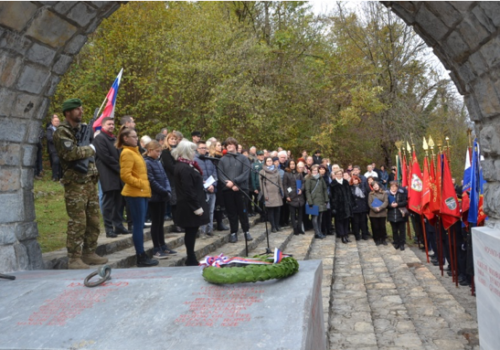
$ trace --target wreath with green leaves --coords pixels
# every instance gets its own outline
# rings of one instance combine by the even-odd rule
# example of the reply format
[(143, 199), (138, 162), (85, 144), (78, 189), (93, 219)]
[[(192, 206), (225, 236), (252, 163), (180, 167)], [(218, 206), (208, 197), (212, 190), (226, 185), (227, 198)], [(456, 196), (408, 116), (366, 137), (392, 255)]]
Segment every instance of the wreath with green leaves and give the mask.
[[(204, 268), (202, 274), (205, 280), (211, 283), (218, 284), (226, 284), (245, 283), (270, 280), (271, 279), (282, 279), (293, 275), (299, 271), (299, 263), (292, 257), (284, 257), (279, 263), (260, 265), (251, 265), (231, 267), (214, 267), (212, 266)], [(268, 256), (254, 256), (253, 259), (264, 261), (268, 261)]]

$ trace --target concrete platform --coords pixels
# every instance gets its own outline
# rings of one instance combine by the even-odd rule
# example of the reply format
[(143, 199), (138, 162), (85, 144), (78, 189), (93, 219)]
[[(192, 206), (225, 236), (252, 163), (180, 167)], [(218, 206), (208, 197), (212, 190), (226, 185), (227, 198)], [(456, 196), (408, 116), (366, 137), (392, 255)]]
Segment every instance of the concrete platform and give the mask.
[(150, 268), (146, 269), (116, 269), (112, 271), (112, 279), (103, 286), (88, 289), (82, 284), (89, 271), (48, 270), (19, 272), (15, 281), (0, 280), (0, 349), (191, 349), (198, 346), (207, 349), (326, 349), (321, 291), (322, 273), (322, 261), (301, 261), (298, 274), (284, 280), (225, 286), (212, 285), (203, 280), (199, 267)]

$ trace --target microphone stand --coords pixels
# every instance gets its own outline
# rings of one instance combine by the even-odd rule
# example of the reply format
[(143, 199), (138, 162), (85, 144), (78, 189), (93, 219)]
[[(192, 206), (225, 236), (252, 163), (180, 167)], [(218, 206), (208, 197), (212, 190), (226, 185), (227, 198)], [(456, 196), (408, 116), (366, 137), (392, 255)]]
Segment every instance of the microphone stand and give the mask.
[[(265, 224), (266, 232), (267, 246), (265, 254), (272, 254), (272, 252), (270, 249), (269, 238), (269, 234), (267, 221), (268, 221), (267, 211), (265, 205), (263, 207), (263, 211), (265, 215)], [(235, 159), (242, 164), (250, 169), (251, 172), (256, 173), (259, 175), (262, 180), (266, 182), (268, 181), (280, 189), (280, 186), (274, 182), (270, 180), (265, 176), (259, 172), (258, 172), (240, 160), (235, 156)], [(254, 205), (255, 209), (259, 207)], [(249, 195), (248, 198), (250, 199)]]

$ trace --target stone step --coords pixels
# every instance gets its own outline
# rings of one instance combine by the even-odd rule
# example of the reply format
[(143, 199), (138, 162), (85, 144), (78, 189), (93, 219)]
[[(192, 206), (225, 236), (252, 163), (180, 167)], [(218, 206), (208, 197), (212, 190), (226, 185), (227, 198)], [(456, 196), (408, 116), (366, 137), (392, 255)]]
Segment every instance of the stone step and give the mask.
[[(245, 241), (242, 233), (238, 234), (238, 243), (229, 243), (230, 233), (226, 234), (215, 233), (214, 237), (203, 237), (196, 240), (195, 249), (196, 256), (200, 260), (209, 255), (218, 255), (223, 252), (227, 256), (245, 256)], [(253, 240), (248, 242), (249, 253), (254, 250), (265, 240), (265, 228), (263, 223), (258, 223), (249, 230)], [(159, 266), (167, 267), (176, 266), (183, 266), (186, 259), (186, 250), (184, 244), (175, 249), (178, 253), (176, 256), (163, 259), (159, 261)]]
[[(225, 231), (223, 232), (215, 232), (213, 236), (211, 237), (204, 235), (197, 240), (198, 248), (194, 247), (198, 258), (202, 257), (212, 252), (229, 241), (230, 231)], [(159, 266), (183, 266), (185, 262), (186, 256), (184, 245), (184, 233), (174, 233), (165, 235), (165, 241), (169, 248), (176, 250), (179, 253), (166, 259), (160, 261), (167, 262), (168, 260), (168, 264), (162, 264)], [(109, 260), (108, 265), (114, 268), (121, 268), (136, 267), (136, 255), (134, 246), (132, 245), (131, 247), (117, 251), (106, 256)], [(153, 253), (153, 241), (150, 239), (144, 242), (144, 249), (147, 254), (152, 255)], [(254, 230), (259, 221), (256, 217), (255, 219), (250, 220), (250, 233)], [(201, 246), (199, 242), (203, 242)]]
[[(120, 235), (115, 238), (107, 238), (105, 232), (101, 232), (98, 241), (98, 245), (96, 249), (96, 253), (101, 256), (112, 257), (110, 260), (117, 264), (115, 267), (129, 267), (134, 265), (127, 265), (127, 261), (119, 262), (114, 256), (118, 256), (123, 259), (129, 254), (131, 247), (133, 250), (133, 243), (132, 234)], [(65, 247), (56, 251), (44, 253), (43, 258), (46, 269), (66, 269), (68, 264), (67, 251)], [(164, 227), (166, 243), (172, 250), (184, 244), (184, 233), (173, 233), (173, 221), (167, 221)], [(144, 242), (150, 254), (153, 246), (148, 244), (151, 240), (150, 228), (144, 228)], [(227, 231), (214, 231), (219, 236), (225, 237), (229, 235), (229, 230)], [(258, 218), (249, 218), (251, 226), (257, 224)], [(228, 220), (224, 219), (226, 225), (228, 225)], [(130, 263), (133, 259), (135, 264), (135, 258), (130, 260)]]
[[(375, 279), (380, 271), (373, 271), (371, 276), (368, 271), (364, 271), (357, 245), (355, 241), (347, 244), (337, 242), (335, 248), (333, 280), (331, 299), (331, 307), (329, 325), (329, 337), (330, 349), (378, 349), (378, 345), (376, 333), (380, 331), (380, 327), (376, 327), (375, 322), (378, 314), (384, 310), (373, 309), (371, 305), (374, 301), (368, 290), (366, 283), (374, 284), (379, 281)], [(379, 268), (369, 263), (371, 269)], [(387, 312), (395, 312), (388, 307)]]
[[(456, 288), (451, 277), (446, 275), (441, 278), (439, 268), (426, 263), (425, 253), (421, 254), (421, 257), (417, 256), (419, 253), (412, 249), (407, 250), (401, 255), (404, 264), (409, 267), (409, 271), (412, 272), (419, 284), (426, 292), (433, 301), (433, 303), (440, 315), (448, 324), (451, 329), (461, 342), (465, 342), (465, 348), (479, 347), (478, 330), (476, 315), (471, 315), (468, 309), (464, 308), (463, 303), (467, 302), (475, 304), (475, 298), (470, 295), (470, 290), (469, 286)], [(445, 287), (443, 282), (448, 282), (452, 290)], [(461, 302), (457, 301), (457, 297), (461, 297)], [(458, 294), (458, 289), (461, 289), (462, 293)], [(432, 267), (436, 271), (430, 271)], [(468, 301), (463, 300), (468, 298)]]
[[(415, 276), (410, 267), (405, 261), (405, 257), (414, 255), (412, 251), (408, 249), (404, 251), (396, 250), (391, 245), (385, 246), (375, 246), (372, 240), (358, 244), (367, 289), (372, 310), (372, 314), (376, 315), (374, 322), (379, 347), (386, 347), (424, 349), (466, 349), (468, 344), (465, 338), (453, 330), (453, 326), (443, 317), (445, 309), (438, 307), (439, 299), (448, 300), (453, 298), (445, 289), (439, 289), (440, 295), (430, 295), (428, 291)], [(376, 272), (375, 283), (370, 283), (366, 278)], [(396, 314), (386, 313), (387, 309), (397, 310)], [(424, 266), (420, 266), (422, 270), (427, 270)]]
[[(329, 331), (330, 320), (332, 316), (332, 310), (331, 306), (332, 300), (332, 290), (333, 276), (336, 241), (335, 236), (329, 235), (324, 239), (315, 239), (313, 231), (307, 231), (305, 237), (301, 238), (305, 245), (311, 243), (308, 249), (309, 251), (306, 258), (312, 260), (321, 260), (323, 269), (322, 289), (322, 296), (323, 312), (325, 335), (328, 345), (329, 341), (328, 333)], [(293, 246), (295, 243), (295, 235), (290, 245)]]

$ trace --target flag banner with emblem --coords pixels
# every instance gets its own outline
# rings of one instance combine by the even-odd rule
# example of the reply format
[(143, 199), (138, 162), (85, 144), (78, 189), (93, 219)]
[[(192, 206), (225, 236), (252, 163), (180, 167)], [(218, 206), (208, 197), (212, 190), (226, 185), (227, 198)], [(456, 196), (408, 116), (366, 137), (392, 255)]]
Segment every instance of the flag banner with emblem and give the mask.
[(415, 151), (413, 151), (411, 170), (410, 182), (408, 185), (409, 200), (408, 203), (408, 209), (418, 214), (422, 214), (422, 202), (423, 186), (422, 175)]
[(459, 220), (460, 216), (460, 209), (455, 189), (452, 180), (450, 169), (446, 155), (447, 154), (443, 154), (443, 167), (442, 188), (440, 208), (440, 214), (443, 226), (446, 230)]
[(104, 109), (102, 113), (96, 120), (93, 125), (94, 131), (101, 129), (102, 125), (102, 120), (106, 117), (114, 118), (114, 113), (116, 104), (116, 100), (123, 72), (123, 67), (119, 73), (113, 84), (106, 97), (105, 105)]

